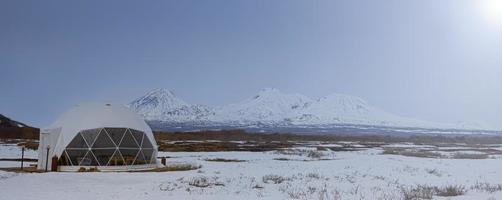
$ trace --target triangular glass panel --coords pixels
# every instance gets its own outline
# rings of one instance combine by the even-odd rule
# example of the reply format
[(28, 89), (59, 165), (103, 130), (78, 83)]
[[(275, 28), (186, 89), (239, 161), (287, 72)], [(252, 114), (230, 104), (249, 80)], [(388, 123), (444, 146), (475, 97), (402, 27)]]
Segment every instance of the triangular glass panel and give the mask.
[(59, 159), (60, 159), (60, 161), (59, 165), (66, 166), (70, 166), (72, 165), (68, 155), (67, 154), (65, 149), (61, 155)]
[(74, 166), (78, 166), (81, 160), (84, 159), (85, 155), (87, 154), (88, 150), (82, 150), (66, 149), (67, 154), (70, 160), (72, 165)]
[[(116, 148), (115, 144), (112, 141), (104, 129), (102, 129), (99, 135), (94, 143), (92, 147), (93, 149), (96, 148)], [(106, 165), (106, 162), (105, 163)]]
[(146, 160), (144, 154), (143, 155), (143, 150), (140, 150), (136, 159), (134, 163), (134, 165), (146, 164)]
[(93, 149), (92, 152), (96, 158), (100, 166), (107, 166), (108, 163), (110, 159), (113, 155), (115, 151), (115, 148), (111, 149)]
[(119, 149), (122, 156), (126, 165), (132, 165), (134, 162), (139, 151), (139, 149)]
[(93, 157), (93, 153), (90, 151), (88, 151), (86, 155), (83, 159), (80, 160), (80, 164), (78, 165), (83, 166), (96, 166), (98, 165), (94, 156)]
[(110, 137), (116, 145), (117, 146), (119, 145), (122, 138), (123, 137), (126, 130), (125, 128), (105, 128), (106, 131)]
[(121, 166), (125, 164), (125, 163), (121, 154), (119, 150), (116, 150), (113, 155), (110, 159), (108, 163), (108, 166)]
[(90, 148), (87, 146), (87, 144), (80, 133), (78, 133), (68, 145), (67, 148), (73, 148), (86, 149)]
[(132, 129), (129, 129), (131, 133), (137, 142), (138, 144), (142, 144), (143, 137), (144, 133), (140, 131)]
[(153, 149), (142, 149), (144, 157), (145, 157), (145, 163), (147, 164), (151, 163), (153, 151)]
[(142, 148), (153, 148), (153, 146), (148, 137), (145, 136), (144, 140), (143, 138)]
[(124, 136), (119, 146), (121, 148), (139, 148), (139, 146), (136, 142), (134, 138), (129, 131), (127, 131)]
[(86, 142), (87, 142), (88, 146), (92, 146), (101, 129), (91, 129), (87, 130), (81, 131), (81, 133)]

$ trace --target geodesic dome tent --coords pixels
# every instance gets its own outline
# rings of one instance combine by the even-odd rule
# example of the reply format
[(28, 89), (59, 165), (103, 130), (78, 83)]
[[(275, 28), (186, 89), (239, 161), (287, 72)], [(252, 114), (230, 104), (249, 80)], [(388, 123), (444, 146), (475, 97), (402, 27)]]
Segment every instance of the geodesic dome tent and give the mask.
[(51, 169), (52, 162), (52, 157), (57, 157), (58, 171), (78, 171), (81, 167), (88, 168), (95, 167), (102, 171), (122, 171), (152, 169), (157, 167), (157, 146), (152, 131), (142, 118), (123, 105), (118, 105), (94, 103), (78, 105), (63, 115), (48, 128), (42, 130), (40, 136), (38, 169)]

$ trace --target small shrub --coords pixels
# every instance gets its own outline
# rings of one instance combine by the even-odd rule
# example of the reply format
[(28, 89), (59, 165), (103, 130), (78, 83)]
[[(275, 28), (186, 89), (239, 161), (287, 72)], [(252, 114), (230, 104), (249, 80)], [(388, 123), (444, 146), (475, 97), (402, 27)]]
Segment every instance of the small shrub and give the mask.
[(92, 167), (94, 168), (90, 168), (89, 167), (88, 172), (99, 172), (99, 169), (96, 167)]
[(288, 196), (292, 199), (307, 199), (307, 192), (305, 191), (301, 188), (293, 188), (295, 189), (290, 189), (292, 190), (287, 191)]
[(189, 180), (189, 184), (190, 186), (201, 187), (209, 187), (211, 184), (210, 180), (209, 179), (209, 178), (202, 176), (200, 177), (196, 177), (192, 178)]
[(320, 175), (317, 173), (308, 173), (306, 176), (306, 177), (314, 179), (320, 179)]
[(435, 194), (439, 196), (457, 196), (464, 195), (467, 191), (464, 186), (458, 185), (448, 185), (450, 186), (439, 187), (435, 187)]
[(214, 186), (225, 186), (225, 184), (221, 182), (219, 182), (217, 177), (212, 177), (200, 176), (196, 176), (198, 177), (193, 177), (188, 180), (188, 185), (202, 188)]
[(313, 158), (317, 159), (322, 157), (323, 155), (323, 153), (319, 151), (309, 151), (307, 155), (307, 157), (312, 158)]
[(329, 192), (328, 191), (325, 185), (323, 188), (319, 190), (318, 197), (319, 200), (341, 200), (342, 198), (341, 192), (336, 189), (334, 189)]
[(266, 175), (262, 177), (262, 181), (265, 183), (270, 183), (270, 182), (274, 184), (279, 184), (285, 181), (286, 179), (283, 177), (278, 175), (274, 175), (270, 174), (272, 175)]
[(402, 188), (401, 191), (403, 198), (403, 199), (408, 200), (431, 199), (432, 199), (434, 195), (447, 197), (464, 195), (467, 191), (464, 186), (460, 185), (451, 185), (440, 187), (435, 187), (424, 185), (418, 185), (413, 187), (407, 188)]
[(434, 194), (434, 188), (426, 185), (418, 185), (414, 187), (405, 188), (401, 188), (401, 192), (404, 200), (409, 200), (428, 199), (432, 199)]
[(487, 182), (482, 183), (478, 182), (476, 182), (476, 184), (470, 188), (479, 191), (483, 191), (491, 193), (502, 191), (502, 184), (491, 184)]

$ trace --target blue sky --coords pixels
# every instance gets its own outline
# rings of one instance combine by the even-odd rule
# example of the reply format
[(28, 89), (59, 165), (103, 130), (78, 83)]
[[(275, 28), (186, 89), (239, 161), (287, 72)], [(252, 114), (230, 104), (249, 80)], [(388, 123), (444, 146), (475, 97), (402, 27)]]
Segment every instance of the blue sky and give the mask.
[(364, 0), (336, 1), (218, 1), (26, 1), (8, 0), (0, 2), (0, 113), (21, 121), (41, 127), (47, 126), (57, 117), (72, 106), (85, 101), (105, 101), (126, 103), (154, 88), (169, 88), (190, 103), (218, 105), (239, 101), (257, 92), (260, 88), (275, 87), (285, 92), (300, 93), (316, 98), (333, 93), (343, 93), (358, 96), (383, 109), (403, 116), (441, 122), (474, 121), (502, 127), (502, 21), (487, 20), (478, 0), (423, 0), (419, 1), (387, 0), (380, 1)]

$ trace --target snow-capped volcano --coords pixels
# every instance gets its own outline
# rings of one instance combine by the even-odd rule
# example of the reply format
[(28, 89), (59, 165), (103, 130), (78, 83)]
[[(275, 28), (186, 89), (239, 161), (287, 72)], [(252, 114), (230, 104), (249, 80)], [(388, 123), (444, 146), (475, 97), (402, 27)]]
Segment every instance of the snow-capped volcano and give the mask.
[[(152, 91), (130, 103), (128, 106), (144, 117), (148, 121), (160, 121), (164, 123), (205, 124), (238, 127), (261, 124), (269, 126), (324, 126), (346, 124), (372, 126), (429, 128), (434, 129), (470, 129), (471, 127), (460, 126), (455, 125), (429, 122), (401, 117), (384, 111), (368, 103), (363, 99), (349, 95), (333, 94), (315, 100), (300, 94), (286, 94), (274, 88), (266, 88), (261, 90), (255, 95), (237, 103), (214, 108), (202, 105), (190, 104), (179, 98), (171, 91), (164, 89), (159, 89)], [(474, 129), (481, 129), (478, 127), (472, 127)]]
[(255, 122), (268, 122), (281, 121), (308, 106), (312, 101), (310, 98), (299, 94), (282, 94), (279, 90), (272, 88), (266, 88), (259, 91), (256, 95), (241, 102), (227, 105), (217, 109), (216, 113), (212, 120), (217, 121), (231, 121), (240, 123)]
[(164, 121), (181, 122), (185, 122), (193, 120), (204, 120), (207, 116), (212, 114), (212, 110), (208, 107), (200, 105), (195, 105), (189, 104), (184, 101), (176, 96), (172, 91), (164, 89), (156, 89), (137, 99), (130, 103), (129, 107), (139, 114), (143, 116), (146, 120), (153, 121)]

